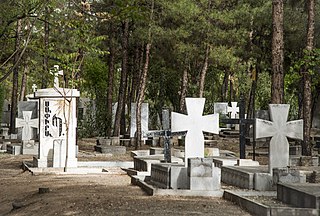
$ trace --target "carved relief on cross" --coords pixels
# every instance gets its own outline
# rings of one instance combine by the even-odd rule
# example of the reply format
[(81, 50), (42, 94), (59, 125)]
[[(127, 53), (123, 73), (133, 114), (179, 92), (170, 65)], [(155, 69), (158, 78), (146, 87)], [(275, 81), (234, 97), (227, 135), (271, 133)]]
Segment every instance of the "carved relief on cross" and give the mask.
[(32, 136), (31, 138), (32, 132), (32, 128), (38, 128), (39, 123), (39, 119), (31, 119), (32, 113), (32, 111), (24, 111), (22, 112), (23, 116), (23, 119), (16, 118), (16, 128), (18, 128), (22, 127), (22, 140), (31, 140)]
[(198, 157), (203, 158), (204, 156), (204, 139), (203, 132), (208, 132), (218, 134), (219, 132), (219, 114), (214, 114), (203, 116), (202, 115), (205, 103), (205, 98), (186, 98), (186, 106), (188, 115), (172, 112), (171, 125), (171, 132), (187, 131), (185, 139), (185, 166), (187, 166), (188, 158), (194, 158)]
[(289, 112), (290, 104), (270, 104), (269, 107), (270, 113), (270, 117), (271, 121), (260, 119), (256, 119), (256, 138), (261, 138), (272, 137), (270, 142), (269, 151), (269, 173), (272, 174), (273, 168), (281, 168), (289, 166), (289, 145), (287, 137), (302, 140), (303, 138), (303, 120), (298, 120), (287, 122)]
[(54, 65), (54, 69), (52, 70), (50, 70), (50, 72), (53, 76), (54, 74), (54, 86), (55, 88), (59, 88), (59, 77), (58, 77), (59, 75), (63, 76), (63, 70), (59, 70), (59, 65)]
[(236, 114), (240, 113), (239, 112), (239, 107), (237, 107), (237, 102), (231, 102), (231, 107), (228, 106), (227, 111), (229, 114), (230, 112), (230, 118), (234, 119), (235, 117), (236, 119)]

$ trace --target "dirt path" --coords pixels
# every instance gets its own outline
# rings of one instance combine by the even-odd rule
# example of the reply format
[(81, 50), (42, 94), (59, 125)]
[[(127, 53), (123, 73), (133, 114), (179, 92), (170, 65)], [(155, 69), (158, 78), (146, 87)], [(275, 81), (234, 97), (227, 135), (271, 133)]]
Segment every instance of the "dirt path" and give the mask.
[[(23, 215), (103, 215), (251, 215), (234, 205), (222, 199), (215, 198), (159, 196), (148, 197), (139, 187), (130, 185), (130, 178), (126, 175), (121, 174), (113, 175), (44, 175), (34, 176), (27, 172), (23, 172), (20, 168), (21, 162), (26, 159), (30, 160), (30, 156), (14, 156), (6, 154), (0, 154), (0, 215), (14, 215), (18, 216)], [(42, 194), (38, 193), (40, 187), (48, 187), (51, 192)]]

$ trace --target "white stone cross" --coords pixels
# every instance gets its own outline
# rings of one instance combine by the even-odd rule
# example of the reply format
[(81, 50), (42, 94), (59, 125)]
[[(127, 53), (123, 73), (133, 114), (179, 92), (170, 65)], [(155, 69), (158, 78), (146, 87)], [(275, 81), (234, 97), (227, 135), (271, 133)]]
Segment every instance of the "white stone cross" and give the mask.
[(58, 65), (54, 65), (54, 69), (51, 71), (49, 72), (54, 75), (54, 86), (55, 88), (59, 88), (59, 77), (57, 76), (62, 75), (63, 75), (63, 70), (60, 70), (59, 72), (59, 67)]
[(303, 140), (303, 120), (298, 120), (287, 122), (289, 112), (290, 104), (270, 104), (269, 107), (270, 113), (270, 117), (271, 121), (260, 119), (256, 119), (256, 138), (261, 138), (272, 137), (270, 142), (269, 149), (269, 173), (272, 174), (273, 168), (281, 168), (289, 166), (289, 145), (287, 137), (295, 139)]
[(234, 119), (235, 117), (236, 119), (236, 114), (240, 113), (239, 112), (239, 107), (237, 107), (237, 102), (231, 102), (231, 107), (228, 106), (227, 110), (229, 114), (230, 112), (230, 118)]
[(194, 158), (198, 157), (203, 158), (204, 156), (204, 140), (203, 131), (218, 134), (219, 132), (219, 114), (214, 114), (203, 116), (202, 115), (205, 103), (205, 98), (186, 98), (186, 106), (188, 115), (172, 112), (171, 123), (171, 132), (187, 131), (185, 139), (185, 166), (187, 166), (188, 158)]
[(37, 85), (35, 84), (32, 85), (33, 92), (37, 91)]
[(31, 140), (32, 136), (31, 138), (32, 132), (32, 128), (38, 128), (39, 123), (39, 119), (31, 119), (32, 113), (32, 111), (24, 111), (22, 112), (23, 116), (23, 119), (16, 118), (16, 128), (18, 128), (22, 127), (22, 140)]

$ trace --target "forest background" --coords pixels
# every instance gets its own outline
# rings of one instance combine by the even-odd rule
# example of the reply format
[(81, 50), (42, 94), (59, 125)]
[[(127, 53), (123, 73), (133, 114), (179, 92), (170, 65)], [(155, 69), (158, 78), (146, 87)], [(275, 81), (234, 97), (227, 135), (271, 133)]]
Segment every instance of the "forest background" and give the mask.
[[(88, 118), (80, 123), (85, 130), (81, 131), (80, 136), (118, 136), (128, 132), (128, 111), (132, 102), (137, 102), (137, 113), (141, 112), (141, 102), (149, 102), (150, 117), (154, 123), (151, 127), (157, 127), (157, 119), (161, 117), (162, 107), (168, 107), (173, 111), (185, 112), (184, 97), (206, 97), (205, 113), (213, 113), (213, 102), (239, 101), (241, 96), (245, 100), (248, 117), (253, 117), (253, 110), (268, 109), (268, 103), (287, 103), (291, 105), (290, 119), (305, 118), (305, 130), (304, 154), (310, 154), (310, 130), (313, 111), (318, 102), (320, 91), (320, 72), (319, 68), (320, 56), (319, 42), (320, 22), (315, 22), (320, 16), (318, 0), (126, 0), (93, 0), (89, 1), (69, 0), (1, 0), (0, 5), (0, 58), (1, 104), (5, 99), (11, 102), (11, 118), (10, 131), (14, 132), (18, 101), (25, 100), (25, 96), (32, 93), (32, 85), (36, 84), (40, 88), (53, 87), (53, 76), (50, 72), (55, 64), (64, 71), (64, 88), (78, 88), (82, 96), (93, 100), (95, 109), (89, 109)], [(112, 105), (119, 102), (113, 125), (112, 121)], [(137, 138), (141, 133), (141, 128), (137, 127)]]

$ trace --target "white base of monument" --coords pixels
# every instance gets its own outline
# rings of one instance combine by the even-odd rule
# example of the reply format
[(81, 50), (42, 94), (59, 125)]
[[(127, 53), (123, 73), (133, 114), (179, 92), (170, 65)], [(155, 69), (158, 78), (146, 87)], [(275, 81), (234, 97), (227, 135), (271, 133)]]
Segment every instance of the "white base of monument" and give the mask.
[[(45, 158), (39, 159), (35, 157), (33, 159), (33, 165), (34, 167), (43, 168), (53, 167), (54, 168), (64, 168), (65, 166), (65, 161), (56, 160), (54, 161), (51, 159), (47, 159)], [(77, 158), (75, 159), (68, 159), (67, 166), (67, 168), (76, 168), (78, 167), (78, 163)]]

